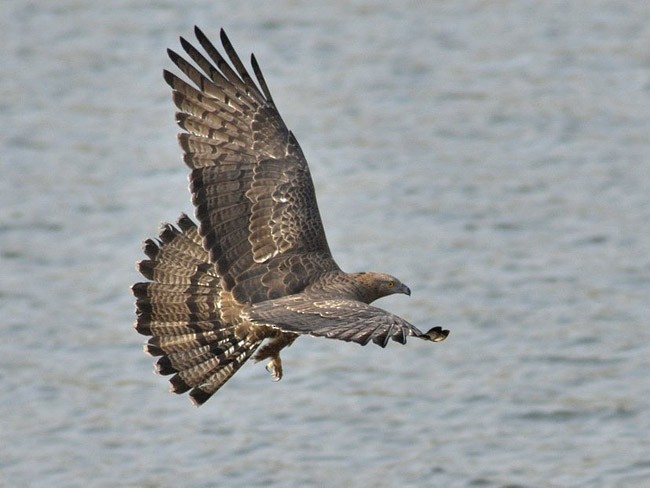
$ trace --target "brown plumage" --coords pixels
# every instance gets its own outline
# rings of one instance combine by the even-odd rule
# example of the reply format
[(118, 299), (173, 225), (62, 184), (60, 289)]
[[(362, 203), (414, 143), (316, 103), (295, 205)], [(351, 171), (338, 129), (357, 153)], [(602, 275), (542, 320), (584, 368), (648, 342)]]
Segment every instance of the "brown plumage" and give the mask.
[(199, 226), (183, 214), (175, 227), (165, 223), (157, 240), (146, 240), (143, 247), (148, 259), (139, 263), (138, 270), (150, 281), (133, 285), (137, 312), (136, 331), (150, 338), (144, 350), (157, 357), (157, 372), (170, 376), (172, 392), (188, 393), (197, 406), (208, 400), (252, 355), (255, 360), (269, 360), (267, 368), (276, 380), (282, 378), (281, 349), (292, 344), (299, 335), (319, 336), (366, 344), (371, 341), (383, 347), (392, 339), (404, 344), (408, 335), (436, 342), (446, 339), (449, 331), (435, 327), (424, 333), (401, 318), (368, 304), (379, 298), (396, 293), (410, 294), (410, 290), (393, 276), (379, 273), (344, 273), (333, 260), (323, 229), (308, 165), (296, 139), (282, 121), (254, 56), (250, 57), (257, 84), (249, 74), (222, 29), (220, 38), (230, 64), (198, 28), (194, 30), (205, 55), (181, 37), (181, 45), (193, 64), (171, 50), (168, 55), (192, 84), (165, 70), (164, 77), (173, 90), (173, 100), (178, 108), (177, 123), (185, 131), (178, 135), (186, 164), (191, 168), (190, 186)]

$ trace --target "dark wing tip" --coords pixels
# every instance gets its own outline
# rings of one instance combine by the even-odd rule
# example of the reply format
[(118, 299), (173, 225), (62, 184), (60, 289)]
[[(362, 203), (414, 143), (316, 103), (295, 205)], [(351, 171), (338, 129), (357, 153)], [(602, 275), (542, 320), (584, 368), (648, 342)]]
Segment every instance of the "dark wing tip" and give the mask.
[(444, 340), (448, 337), (450, 331), (442, 328), (439, 326), (437, 326), (432, 328), (421, 336), (424, 340), (425, 339), (429, 340), (433, 342), (440, 342)]
[(390, 339), (390, 330), (388, 330), (376, 336), (372, 339), (374, 343), (385, 349)]
[(233, 49), (232, 45), (224, 29), (225, 28), (220, 28), (220, 39), (224, 47), (228, 48)]
[(253, 71), (264, 94), (264, 95), (269, 103), (274, 104), (271, 94), (263, 74), (254, 54), (251, 54), (251, 64)]
[(202, 30), (197, 26), (199, 25), (195, 25), (194, 28), (194, 32), (196, 37), (198, 38), (199, 36), (206, 37)]
[[(165, 69), (163, 71), (163, 77), (166, 83), (172, 88), (174, 88), (175, 82), (177, 78), (174, 74), (169, 71)], [(172, 52), (174, 51), (168, 50), (168, 52)]]
[(396, 333), (392, 335), (392, 339), (396, 342), (400, 343), (401, 344), (406, 344), (407, 340), (407, 335), (405, 329), (402, 327), (398, 327), (398, 329)]
[[(194, 33), (196, 37), (200, 44), (204, 47), (209, 46), (209, 47), (213, 47), (213, 45), (206, 34), (197, 26), (195, 25), (194, 29)], [(223, 29), (221, 29), (221, 32), (223, 32)], [(222, 34), (225, 35), (225, 32)]]
[[(175, 51), (170, 48), (167, 48), (167, 53), (170, 60), (176, 64), (177, 60), (181, 58), (181, 56), (175, 52)], [(183, 39), (182, 37), (179, 39)]]
[(186, 52), (189, 50), (187, 49), (192, 49), (192, 47), (191, 43), (186, 40), (183, 36), (179, 36), (179, 41), (181, 45)]

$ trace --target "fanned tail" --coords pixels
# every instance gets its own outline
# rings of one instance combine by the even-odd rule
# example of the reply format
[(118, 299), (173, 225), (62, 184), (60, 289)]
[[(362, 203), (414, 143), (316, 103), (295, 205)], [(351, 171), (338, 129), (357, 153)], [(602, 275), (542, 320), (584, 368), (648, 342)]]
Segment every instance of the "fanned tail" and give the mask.
[(156, 364), (157, 371), (163, 375), (175, 375), (170, 379), (171, 391), (181, 394), (190, 390), (190, 396), (195, 405), (201, 405), (211, 397), (246, 361), (260, 344), (258, 338), (237, 336), (235, 326), (223, 322), (220, 307), (221, 291), (221, 281), (215, 266), (209, 262), (209, 255), (204, 249), (196, 224), (184, 214), (178, 220), (178, 228), (168, 224), (163, 225), (158, 240), (147, 239), (144, 243), (144, 251), (148, 258), (138, 264), (138, 269), (150, 282), (137, 283), (131, 288), (136, 300), (137, 318), (135, 328), (141, 334), (151, 336), (145, 347), (145, 351), (154, 356), (160, 356)]
[[(162, 374), (169, 374), (176, 373), (170, 380), (172, 391), (179, 394), (191, 390), (189, 395), (194, 404), (198, 406), (202, 405), (232, 377), (236, 372), (250, 357), (257, 348), (261, 342), (241, 339), (232, 336), (219, 343), (209, 347), (206, 351), (198, 350), (191, 351), (189, 355), (179, 354), (172, 354), (159, 360), (157, 364), (158, 371)], [(178, 361), (179, 365), (174, 364)]]

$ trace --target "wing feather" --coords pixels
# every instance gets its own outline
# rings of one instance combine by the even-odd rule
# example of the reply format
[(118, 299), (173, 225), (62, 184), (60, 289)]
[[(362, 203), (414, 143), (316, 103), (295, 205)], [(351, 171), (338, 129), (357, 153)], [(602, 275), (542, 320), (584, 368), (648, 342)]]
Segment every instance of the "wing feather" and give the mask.
[[(163, 77), (173, 90), (173, 99), (178, 109), (177, 122), (185, 132), (179, 135), (179, 143), (184, 153), (184, 161), (191, 168), (190, 187), (203, 243), (227, 290), (236, 287), (246, 273), (247, 284), (238, 288), (238, 299), (249, 302), (262, 297), (284, 295), (295, 291), (292, 285), (282, 285), (269, 261), (279, 256), (318, 254), (321, 267), (312, 267), (313, 274), (301, 279), (304, 283), (317, 280), (322, 273), (337, 267), (332, 258), (326, 239), (316, 200), (313, 184), (306, 160), (293, 134), (288, 130), (275, 106), (257, 61), (252, 55), (251, 64), (257, 83), (245, 66), (223, 30), (220, 35), (224, 56), (197, 26), (194, 33), (205, 55), (184, 38), (179, 41), (188, 59), (174, 51), (168, 50), (169, 58), (185, 76), (186, 80), (166, 70)], [(259, 268), (256, 272), (248, 273), (251, 268)], [(264, 281), (273, 285), (265, 286)]]
[(235, 50), (225, 32), (222, 28), (220, 31), (220, 38), (224, 47), (225, 51), (236, 70), (239, 76), (243, 81), (245, 86), (253, 91), (258, 98), (264, 101), (264, 97), (257, 87)]
[(370, 340), (384, 348), (390, 339), (404, 344), (408, 335), (430, 340), (436, 340), (428, 335), (431, 331), (424, 333), (400, 317), (380, 309), (355, 300), (338, 298), (319, 298), (303, 293), (257, 303), (249, 307), (246, 313), (252, 322), (272, 326), (287, 332), (332, 338), (366, 345)]
[(255, 56), (251, 53), (251, 64), (253, 68), (256, 77), (261, 88), (266, 98), (269, 102), (273, 103), (273, 100), (271, 94), (264, 77)]
[[(197, 27), (195, 27), (195, 34), (199, 42), (209, 56), (214, 62), (225, 78), (232, 86), (237, 88), (243, 92), (241, 96), (246, 95), (255, 100), (260, 104), (264, 104), (265, 100), (255, 85), (249, 77), (243, 79), (236, 73), (225, 59), (204, 33)], [(227, 54), (235, 66), (241, 63), (223, 29), (221, 29), (220, 36), (222, 43)], [(246, 83), (247, 79), (252, 82), (248, 84)]]

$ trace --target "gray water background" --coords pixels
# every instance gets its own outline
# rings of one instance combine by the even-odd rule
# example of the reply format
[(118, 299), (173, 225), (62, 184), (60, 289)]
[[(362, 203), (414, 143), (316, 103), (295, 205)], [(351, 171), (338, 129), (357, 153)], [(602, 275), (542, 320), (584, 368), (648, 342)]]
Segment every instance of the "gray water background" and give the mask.
[[(135, 0), (46, 2), (3, 0), (0, 12), (0, 485), (10, 487), (339, 486), (362, 487), (650, 487), (650, 4), (642, 1), (239, 2)], [(391, 344), (386, 350), (304, 337), (284, 353), (285, 378), (275, 385), (261, 365), (247, 364), (208, 404), (196, 410), (185, 397), (168, 394), (166, 380), (152, 374), (152, 360), (140, 351), (144, 338), (132, 331), (133, 305), (128, 286), (140, 279), (134, 268), (143, 238), (156, 235), (159, 222), (191, 211), (169, 92), (161, 77), (167, 47), (178, 49), (177, 35), (191, 36), (196, 23), (215, 39), (223, 25), (243, 56), (254, 50), (280, 109), (310, 161), (330, 245), (345, 270), (382, 270), (397, 275), (413, 289), (413, 296), (387, 298), (378, 303), (423, 328), (442, 324), (453, 331), (445, 343)]]

